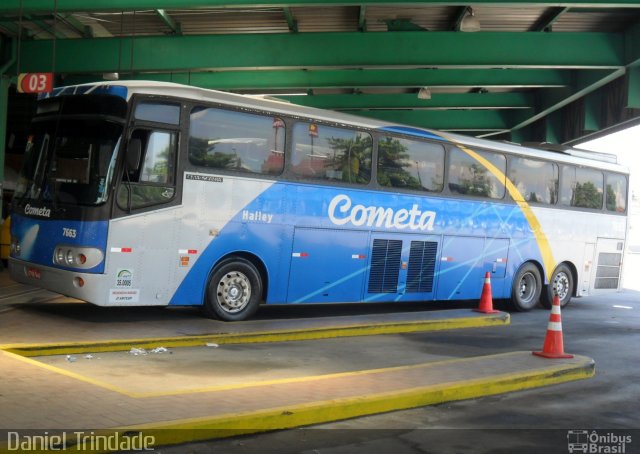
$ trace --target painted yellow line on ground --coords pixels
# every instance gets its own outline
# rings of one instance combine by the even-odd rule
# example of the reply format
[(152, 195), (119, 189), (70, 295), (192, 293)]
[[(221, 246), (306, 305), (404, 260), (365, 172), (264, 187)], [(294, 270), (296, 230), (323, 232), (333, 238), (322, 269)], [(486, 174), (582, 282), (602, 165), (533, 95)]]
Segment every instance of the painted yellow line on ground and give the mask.
[(494, 326), (504, 326), (510, 324), (510, 317), (508, 313), (501, 312), (497, 314), (472, 315), (464, 317), (403, 322), (393, 322), (349, 325), (337, 327), (246, 333), (218, 334), (213, 335), (133, 339), (119, 339), (100, 341), (72, 342), (49, 344), (11, 344), (1, 345), (0, 349), (26, 357), (121, 351), (126, 351), (133, 347), (140, 348), (153, 348), (161, 346), (169, 348), (203, 346), (207, 343), (227, 344), (264, 343), (293, 341), (388, 334), (396, 334)]
[[(95, 435), (125, 437), (153, 437), (153, 448), (169, 445), (222, 438), (247, 434), (286, 429), (347, 419), (356, 417), (474, 398), (535, 388), (589, 378), (595, 374), (595, 364), (591, 358), (577, 356), (572, 360), (543, 360), (527, 370), (493, 375), (477, 379), (464, 379), (427, 386), (403, 389), (395, 391), (325, 400), (253, 411), (158, 422), (95, 431)], [(437, 362), (403, 368), (430, 367), (474, 360), (479, 358), (458, 358)], [(530, 356), (530, 352), (511, 352), (483, 357), (488, 359)], [(66, 451), (101, 452), (105, 450), (75, 444), (67, 446)], [(20, 361), (35, 362), (30, 359), (16, 356)], [(0, 451), (7, 445), (0, 443)], [(378, 373), (378, 370), (362, 372)]]
[[(181, 395), (197, 393), (225, 391), (255, 387), (283, 384), (308, 382), (367, 375), (371, 375), (416, 369), (424, 367), (433, 364), (441, 365), (465, 361), (468, 358), (451, 358), (453, 359), (441, 360), (434, 362), (374, 369), (316, 375), (285, 378), (261, 381), (256, 381), (243, 383), (181, 390), (160, 392), (138, 393), (129, 393), (128, 396), (136, 398), (157, 397), (173, 395)], [(515, 354), (513, 353), (505, 353), (503, 354), (494, 355), (492, 357)]]
[(51, 365), (47, 364), (7, 351), (2, 351), (3, 354), (16, 360), (21, 361), (34, 366), (42, 368), (51, 372), (57, 373), (96, 386), (131, 397), (127, 390), (110, 384), (109, 383), (98, 380), (76, 373)]
[[(9, 352), (2, 352), (14, 358), (49, 371), (61, 374), (98, 387), (113, 391), (131, 398), (139, 399), (177, 395), (184, 395), (200, 393), (226, 391), (267, 386), (271, 385), (300, 383), (358, 376), (380, 374), (420, 368), (434, 364), (441, 365), (465, 361), (469, 358), (455, 358), (428, 363), (372, 369), (315, 375), (292, 377), (271, 380), (257, 381), (226, 385), (167, 391), (140, 393), (74, 372), (55, 366), (44, 363)], [(491, 357), (498, 357), (519, 354), (512, 352), (493, 355)]]
[(595, 367), (592, 359), (584, 357), (576, 357), (580, 362), (515, 373), (511, 373), (471, 380), (465, 380), (378, 394), (321, 401), (293, 406), (281, 407), (258, 411), (188, 419), (131, 426), (117, 430), (153, 436), (158, 446), (229, 437), (239, 435), (292, 428), (411, 408), (529, 389), (589, 378), (595, 374)]

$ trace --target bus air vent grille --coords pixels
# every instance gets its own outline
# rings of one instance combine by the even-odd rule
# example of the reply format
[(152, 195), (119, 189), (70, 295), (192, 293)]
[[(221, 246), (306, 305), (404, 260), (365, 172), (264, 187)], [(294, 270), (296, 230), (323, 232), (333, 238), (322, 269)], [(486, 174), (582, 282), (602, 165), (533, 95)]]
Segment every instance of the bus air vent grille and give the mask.
[(398, 279), (401, 262), (402, 240), (394, 240), (374, 239), (372, 251), (371, 255), (372, 259), (368, 287), (368, 293), (393, 293), (397, 292)]
[(622, 253), (600, 253), (598, 257), (598, 262), (595, 285), (595, 289), (617, 289), (619, 284)]
[(433, 291), (433, 287), (437, 250), (437, 242), (412, 241), (411, 243), (408, 267), (406, 293), (429, 293)]

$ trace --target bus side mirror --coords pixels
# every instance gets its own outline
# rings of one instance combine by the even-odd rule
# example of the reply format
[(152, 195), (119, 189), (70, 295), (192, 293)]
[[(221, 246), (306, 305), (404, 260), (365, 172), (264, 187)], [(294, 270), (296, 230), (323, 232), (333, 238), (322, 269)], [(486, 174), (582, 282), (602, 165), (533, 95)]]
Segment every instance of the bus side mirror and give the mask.
[(126, 158), (127, 171), (137, 171), (139, 167), (140, 160), (142, 151), (142, 143), (140, 139), (136, 138), (131, 138), (128, 144)]

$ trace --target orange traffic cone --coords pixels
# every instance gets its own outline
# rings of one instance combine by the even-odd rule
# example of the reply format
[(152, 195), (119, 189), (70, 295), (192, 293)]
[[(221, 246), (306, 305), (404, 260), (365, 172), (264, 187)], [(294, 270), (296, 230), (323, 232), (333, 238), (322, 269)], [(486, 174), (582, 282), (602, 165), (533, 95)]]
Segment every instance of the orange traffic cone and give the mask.
[(490, 279), (490, 273), (486, 271), (479, 307), (475, 309), (473, 309), (474, 311), (488, 314), (491, 313), (498, 313), (499, 311), (493, 309), (492, 296), (491, 284)]
[(535, 355), (547, 358), (573, 358), (574, 355), (564, 353), (560, 303), (559, 297), (555, 294), (553, 301), (547, 332), (542, 351), (536, 352), (531, 352)]

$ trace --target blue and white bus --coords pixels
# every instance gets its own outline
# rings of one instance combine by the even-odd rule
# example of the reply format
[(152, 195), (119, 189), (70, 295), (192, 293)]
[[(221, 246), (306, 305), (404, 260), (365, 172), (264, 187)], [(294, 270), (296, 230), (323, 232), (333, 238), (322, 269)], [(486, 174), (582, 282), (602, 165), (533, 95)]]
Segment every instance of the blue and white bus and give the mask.
[(59, 88), (40, 99), (13, 204), (10, 270), (13, 279), (103, 306), (201, 306), (206, 315), (230, 321), (249, 318), (261, 304), (434, 301), (479, 299), (485, 273), (490, 271), (494, 298), (509, 299), (516, 310), (527, 311), (540, 302), (550, 307), (554, 287), (564, 305), (572, 298), (620, 288), (622, 259), (626, 233), (628, 172), (610, 156), (575, 151), (553, 152), (387, 123), (275, 101), (158, 82), (110, 82)]

